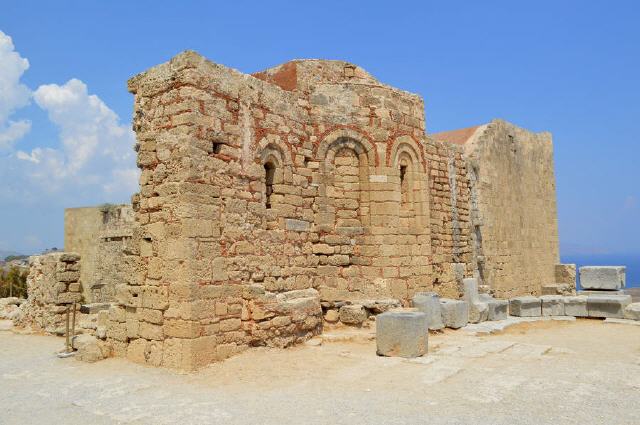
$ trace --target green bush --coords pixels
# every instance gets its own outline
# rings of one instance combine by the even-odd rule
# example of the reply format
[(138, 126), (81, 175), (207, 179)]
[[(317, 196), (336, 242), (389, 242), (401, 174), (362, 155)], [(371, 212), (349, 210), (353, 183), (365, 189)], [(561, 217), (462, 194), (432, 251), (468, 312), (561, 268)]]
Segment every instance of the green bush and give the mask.
[(27, 297), (27, 287), (26, 283), (28, 272), (28, 270), (22, 270), (18, 267), (14, 266), (7, 270), (0, 268), (0, 298), (12, 296), (14, 297), (25, 298)]

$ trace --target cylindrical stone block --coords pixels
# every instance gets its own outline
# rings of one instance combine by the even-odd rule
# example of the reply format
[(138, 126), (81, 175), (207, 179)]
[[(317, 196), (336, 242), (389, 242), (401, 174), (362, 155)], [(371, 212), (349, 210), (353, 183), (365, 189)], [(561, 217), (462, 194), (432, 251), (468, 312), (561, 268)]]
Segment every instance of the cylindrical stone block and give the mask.
[(428, 318), (426, 314), (418, 311), (389, 311), (376, 316), (376, 332), (377, 354), (383, 356), (411, 358), (422, 356), (427, 353), (428, 337)]

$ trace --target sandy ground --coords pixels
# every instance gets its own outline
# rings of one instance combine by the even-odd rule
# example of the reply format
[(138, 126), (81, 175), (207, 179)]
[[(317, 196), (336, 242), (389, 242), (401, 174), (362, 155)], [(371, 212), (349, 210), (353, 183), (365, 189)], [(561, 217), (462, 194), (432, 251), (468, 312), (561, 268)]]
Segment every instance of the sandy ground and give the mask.
[(370, 331), (329, 331), (320, 346), (303, 346), (286, 350), (254, 349), (191, 375), (136, 365), (121, 359), (111, 359), (93, 364), (85, 364), (73, 359), (58, 359), (52, 354), (63, 345), (60, 338), (0, 332), (0, 424), (290, 424), (616, 424), (640, 424), (640, 326), (608, 324), (593, 320), (579, 320), (574, 322), (540, 322), (518, 325), (496, 335), (472, 336), (463, 331), (450, 331), (430, 337), (429, 356), (412, 360), (377, 357)]

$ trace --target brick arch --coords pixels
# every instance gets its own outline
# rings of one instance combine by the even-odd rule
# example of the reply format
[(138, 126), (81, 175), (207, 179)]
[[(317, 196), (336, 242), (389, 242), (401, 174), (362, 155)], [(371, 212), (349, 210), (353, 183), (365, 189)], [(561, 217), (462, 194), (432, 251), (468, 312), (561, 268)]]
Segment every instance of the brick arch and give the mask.
[(275, 165), (279, 167), (290, 166), (293, 164), (291, 154), (288, 149), (283, 149), (276, 141), (263, 138), (259, 143), (257, 149), (257, 158), (262, 165), (270, 158), (274, 158), (277, 162)]
[(376, 149), (372, 142), (363, 134), (352, 129), (346, 128), (342, 128), (331, 131), (324, 136), (317, 149), (317, 158), (322, 162), (326, 164), (331, 162), (336, 152), (342, 148), (352, 149), (359, 157), (364, 158), (368, 167), (374, 167), (379, 163)]
[(423, 155), (423, 151), (419, 145), (412, 137), (405, 135), (397, 138), (393, 141), (389, 159), (390, 163), (389, 166), (395, 167), (398, 165), (400, 158), (404, 155), (408, 156), (417, 169), (419, 167), (421, 171), (426, 172), (426, 164)]

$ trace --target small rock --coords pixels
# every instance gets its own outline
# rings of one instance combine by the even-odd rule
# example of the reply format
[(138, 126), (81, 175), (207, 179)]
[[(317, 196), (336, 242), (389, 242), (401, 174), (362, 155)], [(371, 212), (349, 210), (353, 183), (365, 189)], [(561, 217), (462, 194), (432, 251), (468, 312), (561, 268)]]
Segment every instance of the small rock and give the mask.
[(362, 302), (363, 306), (373, 314), (380, 314), (394, 308), (398, 308), (402, 305), (400, 301), (396, 299), (376, 299), (374, 300), (367, 300)]
[(20, 300), (16, 297), (7, 297), (5, 298), (0, 298), (0, 308), (1, 306), (14, 305), (18, 305), (20, 304)]
[(624, 315), (626, 319), (640, 321), (640, 302), (636, 302), (638, 303), (632, 303), (627, 306), (624, 311)]
[(358, 304), (352, 305), (346, 305), (341, 307), (339, 311), (340, 322), (351, 325), (361, 325), (368, 318), (367, 313), (363, 306)]
[(96, 330), (96, 337), (100, 339), (106, 339), (107, 331), (107, 327), (105, 326), (98, 326)]
[(329, 310), (328, 309), (324, 317), (327, 322), (334, 323), (338, 321), (340, 317), (338, 311), (333, 309)]
[(323, 338), (312, 338), (305, 342), (305, 345), (310, 346), (321, 346), (323, 342), (322, 339)]
[(88, 334), (82, 334), (73, 338), (72, 344), (73, 348), (77, 350), (76, 359), (87, 362), (95, 362), (103, 359), (107, 357), (107, 347), (105, 343)]

